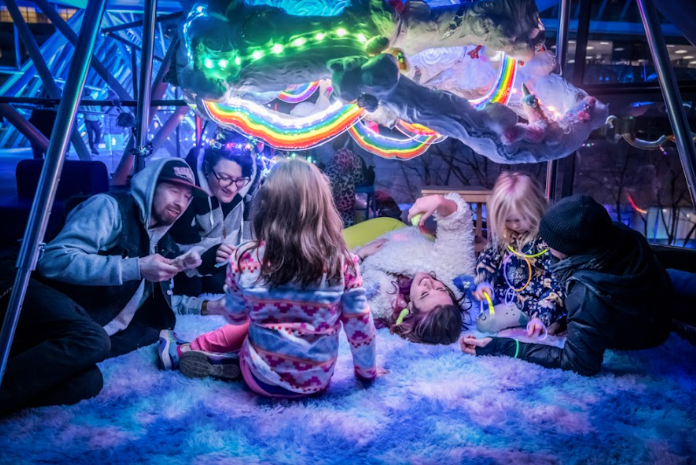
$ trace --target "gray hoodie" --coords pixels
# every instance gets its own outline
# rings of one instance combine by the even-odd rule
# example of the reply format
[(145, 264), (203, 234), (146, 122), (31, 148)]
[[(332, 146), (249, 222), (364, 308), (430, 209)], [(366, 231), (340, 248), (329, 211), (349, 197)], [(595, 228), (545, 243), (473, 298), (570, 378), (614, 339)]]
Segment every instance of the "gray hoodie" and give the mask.
[[(104, 327), (111, 336), (126, 327), (141, 304), (148, 295), (149, 286), (145, 286), (145, 282), (140, 275), (138, 257), (127, 257), (98, 255), (98, 252), (107, 250), (117, 245), (119, 237), (123, 230), (122, 220), (116, 199), (107, 194), (98, 194), (81, 203), (69, 215), (65, 225), (57, 237), (46, 246), (43, 256), (38, 264), (38, 273), (47, 278), (76, 285), (115, 286), (134, 280), (141, 280), (138, 290), (115, 320)], [(147, 229), (150, 239), (150, 254), (154, 253), (154, 247), (171, 226), (148, 228), (151, 216), (153, 200), (158, 178), (163, 166), (175, 158), (168, 158), (153, 161), (131, 179), (131, 193), (139, 209), (140, 219)], [(177, 313), (195, 313), (195, 309), (200, 307), (198, 300), (175, 297), (171, 303)]]

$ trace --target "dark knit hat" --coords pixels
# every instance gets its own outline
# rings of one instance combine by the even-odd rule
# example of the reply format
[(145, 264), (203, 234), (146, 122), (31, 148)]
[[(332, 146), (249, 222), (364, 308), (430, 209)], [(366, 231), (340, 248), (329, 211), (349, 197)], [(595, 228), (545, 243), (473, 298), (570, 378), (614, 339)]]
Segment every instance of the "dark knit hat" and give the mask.
[(541, 220), (539, 231), (542, 238), (548, 246), (566, 255), (576, 255), (583, 254), (613, 241), (615, 227), (606, 209), (591, 197), (586, 195), (575, 195), (563, 199), (551, 206)]

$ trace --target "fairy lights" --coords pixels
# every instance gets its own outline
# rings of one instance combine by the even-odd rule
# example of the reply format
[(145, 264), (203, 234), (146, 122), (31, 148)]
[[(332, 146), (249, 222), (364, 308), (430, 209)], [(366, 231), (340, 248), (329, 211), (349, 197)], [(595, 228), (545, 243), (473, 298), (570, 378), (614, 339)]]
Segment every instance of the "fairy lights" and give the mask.
[[(221, 51), (212, 51), (208, 49), (200, 50), (201, 44), (194, 48), (189, 37), (191, 23), (196, 19), (207, 15), (207, 7), (200, 6), (193, 9), (183, 27), (187, 52), (190, 61), (194, 61), (194, 49), (198, 58), (200, 67), (205, 68), (207, 76), (221, 78), (240, 71), (242, 66), (250, 62), (254, 62), (262, 59), (269, 55), (279, 56), (288, 52), (288, 47), (301, 51), (313, 45), (317, 45), (328, 38), (337, 41), (351, 41), (355, 43), (356, 51), (362, 49), (369, 39), (368, 35), (364, 32), (360, 31), (353, 33), (349, 32), (345, 27), (340, 27), (329, 33), (323, 31), (310, 33), (290, 38), (287, 43), (276, 42), (269, 45), (267, 49), (256, 48), (247, 55), (240, 55), (239, 50)], [(229, 63), (234, 63), (235, 69), (229, 69)]]

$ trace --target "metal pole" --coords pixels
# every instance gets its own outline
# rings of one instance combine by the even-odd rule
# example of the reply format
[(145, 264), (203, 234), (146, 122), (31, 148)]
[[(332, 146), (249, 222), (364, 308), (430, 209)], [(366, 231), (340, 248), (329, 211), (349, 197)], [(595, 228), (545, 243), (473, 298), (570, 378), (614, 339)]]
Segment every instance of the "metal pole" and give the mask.
[[(17, 29), (18, 33), (28, 52), (34, 65), (36, 68), (47, 91), (52, 98), (61, 98), (61, 94), (60, 90), (53, 79), (52, 75), (42, 56), (39, 48), (29, 28), (25, 22), (22, 16), (15, 0), (6, 0), (5, 3)], [(84, 160), (91, 160), (91, 156), (79, 134), (76, 129), (71, 134), (71, 141), (75, 147), (79, 157)]]
[[(0, 96), (0, 103), (17, 104), (45, 104), (58, 105), (61, 101), (60, 99), (23, 97), (6, 97)], [(153, 99), (151, 102), (151, 107), (168, 106), (185, 106), (189, 105), (182, 99), (168, 100)], [(113, 106), (113, 102), (110, 100), (105, 100), (81, 99), (81, 105), (92, 106)], [(137, 101), (131, 99), (120, 101), (119, 104), (124, 107), (137, 107)], [(156, 96), (154, 90), (152, 96)]]
[(14, 46), (16, 66), (18, 70), (21, 69), (22, 65), (21, 61), (20, 44), (19, 40), (20, 41), (17, 28), (16, 25), (13, 25), (14, 42)]
[(47, 152), (48, 144), (48, 140), (35, 126), (30, 123), (16, 110), (8, 104), (4, 103), (0, 103), (0, 114), (7, 119), (10, 124), (11, 124), (28, 139), (33, 143), (38, 145), (44, 153)]
[(556, 50), (557, 62), (557, 68), (559, 75), (563, 76), (567, 59), (567, 51), (570, 11), (570, 0), (561, 0), (561, 3), (559, 17), (559, 24), (557, 34)]
[[(139, 20), (132, 22), (123, 24), (102, 29), (101, 32), (105, 34), (118, 31), (130, 29), (135, 27), (139, 27), (143, 25), (143, 20)], [(180, 18), (183, 14), (183, 11), (179, 11), (174, 13), (163, 15), (156, 18), (157, 23), (165, 22), (169, 20), (176, 19)]]
[(133, 93), (133, 98), (137, 103), (138, 93), (138, 83), (137, 79), (138, 75), (138, 71), (136, 51), (134, 47), (130, 47), (131, 57), (131, 78)]
[(172, 114), (168, 120), (163, 124), (161, 130), (152, 138), (153, 151), (156, 151), (166, 140), (173, 131), (174, 129), (178, 127), (185, 116), (189, 112), (189, 107), (178, 107)]
[[(72, 29), (46, 0), (34, 0), (34, 3), (39, 6), (42, 11), (74, 47), (77, 44), (78, 38), (77, 34)], [(123, 100), (129, 100), (130, 96), (120, 83), (113, 76), (99, 59), (93, 56), (91, 65), (98, 74), (117, 95)]]
[[(135, 49), (137, 51), (142, 52), (142, 48), (133, 42), (123, 38), (117, 34), (113, 33), (108, 33), (107, 37), (111, 38), (122, 44)], [(162, 61), (163, 59), (157, 55), (153, 55), (153, 59), (157, 61)]]
[[(139, 86), (139, 91), (136, 124), (136, 148), (140, 149), (146, 146), (149, 122), (151, 94), (152, 64), (154, 49), (154, 41), (155, 33), (157, 0), (149, 0), (145, 6), (143, 23), (142, 46)], [(137, 157), (135, 165), (135, 172), (141, 171), (144, 167), (144, 161), (142, 157)]]
[(692, 139), (691, 132), (688, 121), (678, 89), (676, 78), (674, 73), (656, 12), (652, 0), (637, 0), (638, 6), (653, 60), (662, 90), (670, 122), (675, 135), (675, 140), (692, 201), (696, 206), (696, 148)]
[(32, 207), (17, 263), (17, 273), (0, 336), (0, 384), (4, 374), (12, 343), (31, 273), (35, 268), (39, 253), (39, 245), (43, 240), (63, 165), (65, 152), (68, 145), (68, 135), (73, 124), (88, 71), (102, 17), (105, 10), (106, 0), (90, 0), (87, 5), (85, 19), (72, 61), (66, 82), (65, 91), (51, 136), (45, 161)]
[[(556, 50), (557, 62), (557, 70), (560, 76), (563, 76), (566, 62), (568, 37), (568, 29), (570, 14), (570, 0), (561, 0), (561, 4), (559, 12), (559, 22), (557, 34)], [(547, 163), (546, 186), (545, 194), (549, 201), (555, 200), (556, 194), (558, 160), (552, 160)]]
[[(176, 128), (176, 157), (181, 157), (181, 147), (180, 134), (181, 124), (178, 124)], [(178, 87), (177, 87), (175, 91), (175, 97), (177, 100), (180, 96), (180, 91)]]
[[(148, 128), (154, 117), (157, 106), (165, 106), (157, 101), (165, 96), (168, 85), (163, 79), (170, 67), (179, 42), (177, 37), (174, 37), (171, 42), (152, 85), (151, 98), (151, 107), (147, 124)], [(115, 171), (112, 176), (112, 185), (118, 186), (125, 184), (128, 175), (133, 168), (133, 156), (130, 152), (134, 145), (132, 137), (128, 142), (123, 152), (122, 157)], [(176, 101), (181, 102), (186, 105), (185, 101)]]
[[(591, 0), (580, 0), (578, 24), (574, 71), (573, 76), (573, 80), (578, 87), (583, 87), (585, 63), (589, 33), (591, 14)], [(574, 186), (575, 168), (577, 153), (576, 151), (562, 160), (560, 168), (562, 172), (561, 198), (572, 195)]]

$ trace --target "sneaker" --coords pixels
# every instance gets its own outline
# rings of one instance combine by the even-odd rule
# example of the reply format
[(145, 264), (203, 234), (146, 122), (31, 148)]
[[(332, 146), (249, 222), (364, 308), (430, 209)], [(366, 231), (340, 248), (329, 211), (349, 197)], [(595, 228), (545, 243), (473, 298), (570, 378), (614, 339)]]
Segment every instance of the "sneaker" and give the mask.
[(178, 370), (181, 353), (189, 347), (187, 342), (181, 339), (171, 330), (162, 330), (159, 337), (158, 358), (158, 367), (162, 370)]
[(212, 353), (200, 351), (190, 350), (180, 354), (180, 368), (181, 373), (190, 378), (200, 378), (211, 377), (228, 380), (238, 379), (241, 375), (238, 353)]

